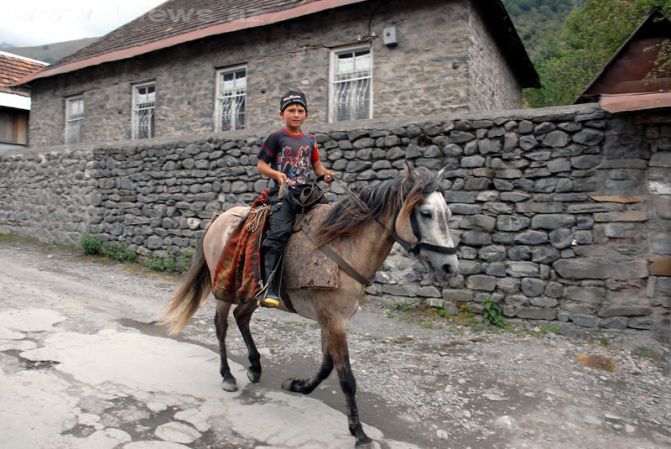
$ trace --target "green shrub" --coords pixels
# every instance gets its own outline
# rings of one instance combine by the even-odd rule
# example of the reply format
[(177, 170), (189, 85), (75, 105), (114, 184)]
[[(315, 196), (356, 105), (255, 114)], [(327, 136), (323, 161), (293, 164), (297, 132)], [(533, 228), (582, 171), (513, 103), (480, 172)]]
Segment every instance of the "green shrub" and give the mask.
[(128, 248), (124, 245), (118, 242), (106, 242), (102, 244), (101, 253), (107, 257), (113, 260), (121, 262), (136, 262), (138, 257), (136, 253)]
[(102, 253), (103, 242), (99, 236), (92, 235), (88, 234), (83, 234), (80, 239), (79, 244), (80, 247), (86, 255), (98, 255)]
[(169, 252), (164, 256), (152, 256), (145, 260), (144, 265), (151, 270), (161, 272), (170, 272), (180, 274), (185, 273), (190, 267), (193, 255), (191, 251), (184, 251), (176, 254)]
[(504, 329), (510, 329), (512, 326), (503, 318), (500, 305), (498, 303), (494, 303), (490, 298), (486, 298), (483, 303), (483, 315), (486, 320), (492, 325)]
[(175, 268), (177, 273), (184, 273), (189, 270), (192, 262), (193, 256), (193, 252), (186, 250), (178, 254), (176, 258), (176, 266)]

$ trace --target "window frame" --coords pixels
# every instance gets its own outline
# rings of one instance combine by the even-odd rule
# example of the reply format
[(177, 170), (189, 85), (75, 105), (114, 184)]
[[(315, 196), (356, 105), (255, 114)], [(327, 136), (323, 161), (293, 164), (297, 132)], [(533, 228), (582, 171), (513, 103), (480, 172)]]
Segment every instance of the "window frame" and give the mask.
[[(75, 144), (83, 142), (83, 127), (86, 109), (83, 94), (70, 96), (65, 98), (65, 116), (64, 139), (64, 144)], [(70, 105), (76, 101), (81, 101), (81, 116), (72, 119), (72, 115)], [(72, 139), (72, 134), (70, 130), (74, 129), (73, 123), (77, 122), (79, 127), (78, 132), (78, 137), (75, 142)]]
[[(353, 45), (351, 46), (343, 47), (332, 49), (330, 53), (329, 74), (329, 96), (328, 119), (328, 123), (337, 123), (336, 116), (335, 86), (337, 82), (336, 80), (338, 56), (345, 53), (354, 53), (358, 51), (368, 51), (370, 58), (369, 80), (369, 106), (368, 117), (348, 120), (372, 119), (374, 115), (374, 105), (373, 101), (374, 95), (373, 88), (374, 70), (374, 60), (373, 49), (371, 45)], [(351, 79), (350, 82), (357, 79)], [(359, 79), (367, 79), (365, 78), (356, 78)]]
[[(131, 139), (136, 140), (156, 137), (156, 131), (155, 127), (156, 119), (156, 98), (157, 94), (156, 81), (154, 80), (131, 85), (131, 94), (132, 98), (131, 107)], [(154, 95), (152, 111), (152, 119), (150, 126), (150, 135), (143, 137), (139, 137), (139, 120), (137, 119), (136, 112), (139, 111), (137, 101), (139, 94), (139, 89), (150, 87), (154, 88)], [(144, 109), (150, 109), (149, 107)]]
[[(222, 132), (238, 130), (247, 128), (247, 100), (248, 72), (248, 66), (244, 64), (240, 65), (217, 69), (215, 73), (215, 102), (213, 114), (213, 127), (215, 132)], [(235, 106), (237, 111), (237, 99), (241, 97), (244, 98), (244, 103), (243, 122), (242, 127), (238, 127), (239, 124), (237, 123), (238, 113), (231, 114), (231, 129), (222, 129), (222, 109), (221, 104), (222, 92), (222, 85), (223, 75), (232, 73), (234, 76), (234, 83), (239, 78), (235, 78), (235, 73), (242, 71), (243, 69), (245, 73), (245, 82), (244, 95), (232, 95)]]

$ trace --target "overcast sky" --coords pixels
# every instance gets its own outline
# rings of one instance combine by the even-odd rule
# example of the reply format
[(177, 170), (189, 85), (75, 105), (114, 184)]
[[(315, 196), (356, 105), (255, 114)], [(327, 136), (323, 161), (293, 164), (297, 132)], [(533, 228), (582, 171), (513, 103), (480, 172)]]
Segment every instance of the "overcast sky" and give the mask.
[(0, 43), (4, 42), (17, 46), (31, 46), (91, 37), (101, 36), (148, 11), (166, 0), (118, 0), (101, 2), (88, 0), (15, 0), (3, 4), (0, 16)]

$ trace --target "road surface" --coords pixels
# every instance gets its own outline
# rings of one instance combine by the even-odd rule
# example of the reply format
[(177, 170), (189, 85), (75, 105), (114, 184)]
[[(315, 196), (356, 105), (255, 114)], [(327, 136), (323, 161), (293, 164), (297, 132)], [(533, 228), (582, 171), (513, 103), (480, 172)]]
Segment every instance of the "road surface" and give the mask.
[[(0, 449), (206, 449), (303, 449), (352, 448), (355, 442), (347, 430), (344, 399), (333, 375), (309, 397), (286, 392), (279, 387), (284, 377), (309, 375), (319, 364), (319, 331), (313, 323), (295, 316), (270, 310), (257, 311), (252, 329), (261, 352), (265, 371), (259, 384), (249, 384), (245, 375), (246, 353), (234, 323), (229, 328), (232, 368), (241, 390), (232, 394), (221, 390), (210, 300), (180, 337), (170, 338), (155, 322), (177, 285), (174, 278), (148, 273), (128, 265), (113, 264), (79, 255), (76, 250), (56, 249), (13, 241), (0, 243)], [(669, 352), (644, 333), (577, 334), (569, 337), (523, 329), (516, 333), (482, 333), (435, 318), (406, 314), (368, 303), (352, 322), (350, 345), (353, 369), (358, 381), (360, 410), (365, 429), (380, 448), (522, 449), (526, 448), (655, 449), (671, 446), (671, 388), (667, 360)], [(598, 356), (614, 364), (611, 371), (584, 363), (586, 356)]]

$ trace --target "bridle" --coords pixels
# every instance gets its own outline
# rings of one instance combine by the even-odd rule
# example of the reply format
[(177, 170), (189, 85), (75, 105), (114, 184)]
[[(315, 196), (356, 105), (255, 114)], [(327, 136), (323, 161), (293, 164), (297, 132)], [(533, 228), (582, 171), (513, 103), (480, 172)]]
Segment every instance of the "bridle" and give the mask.
[(412, 233), (418, 241), (414, 245), (402, 238), (396, 231), (396, 223), (398, 216), (400, 213), (400, 206), (395, 212), (391, 229), (386, 228), (383, 224), (376, 220), (378, 223), (390, 232), (392, 239), (410, 253), (416, 256), (418, 256), (421, 250), (424, 249), (442, 254), (453, 255), (457, 254), (457, 248), (423, 242), (422, 239), (421, 233), (414, 209), (410, 211)]
[[(421, 233), (414, 209), (410, 212), (411, 222), (411, 226), (413, 234), (418, 241), (414, 244), (403, 239), (396, 231), (396, 222), (401, 210), (401, 205), (395, 210), (391, 229), (377, 219), (375, 221), (387, 231), (391, 235), (392, 239), (407, 251), (417, 257), (422, 249), (448, 255), (457, 255), (457, 247), (451, 247), (424, 242), (423, 243)], [(352, 192), (346, 185), (344, 187), (346, 191), (363, 210), (368, 210), (369, 206), (364, 203), (356, 193)], [(435, 192), (435, 190), (424, 192), (428, 194)]]

